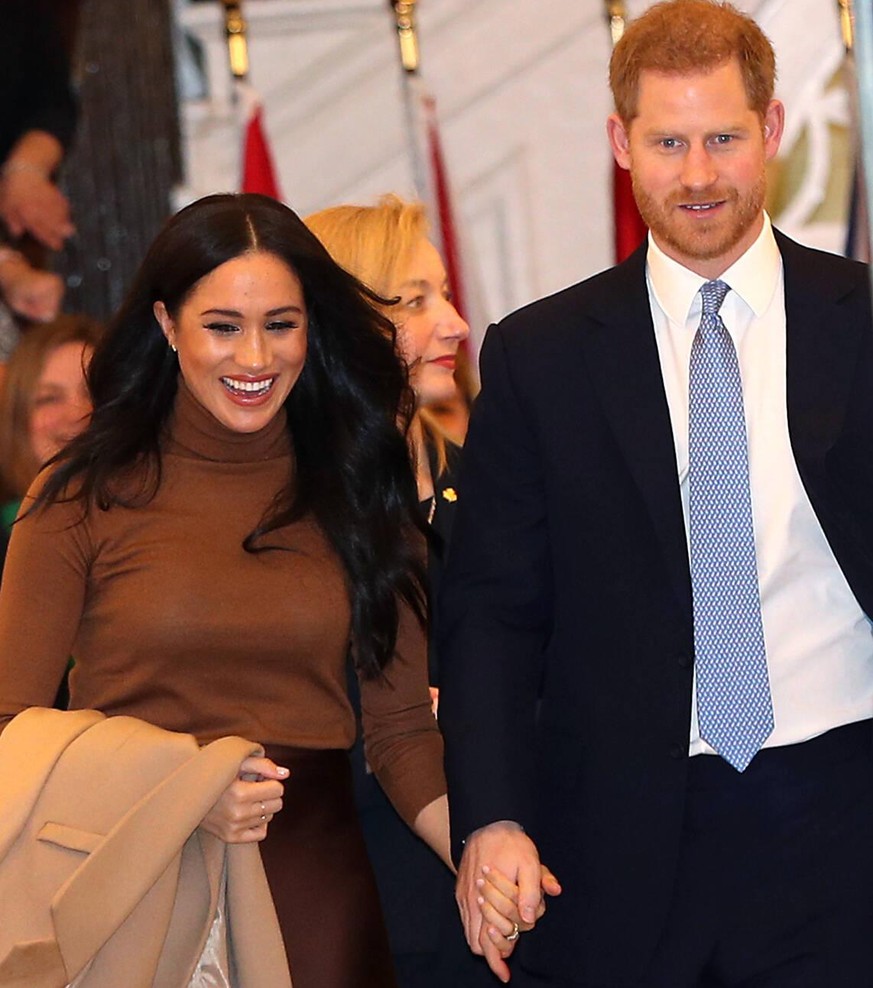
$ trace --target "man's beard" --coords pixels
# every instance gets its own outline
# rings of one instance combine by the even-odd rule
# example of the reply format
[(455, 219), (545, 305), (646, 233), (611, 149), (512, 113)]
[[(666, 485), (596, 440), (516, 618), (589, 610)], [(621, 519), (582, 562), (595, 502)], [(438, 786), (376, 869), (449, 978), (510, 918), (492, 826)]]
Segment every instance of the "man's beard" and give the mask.
[[(644, 191), (631, 171), (634, 196), (641, 216), (659, 243), (672, 248), (681, 256), (701, 261), (712, 260), (728, 254), (740, 242), (761, 213), (765, 202), (766, 178), (762, 175), (758, 182), (742, 197), (734, 188), (716, 189), (703, 195), (696, 193), (676, 193), (669, 196), (665, 205)], [(680, 213), (681, 205), (721, 201), (731, 210), (727, 225), (720, 216), (708, 225), (704, 219), (690, 217), (684, 222)]]

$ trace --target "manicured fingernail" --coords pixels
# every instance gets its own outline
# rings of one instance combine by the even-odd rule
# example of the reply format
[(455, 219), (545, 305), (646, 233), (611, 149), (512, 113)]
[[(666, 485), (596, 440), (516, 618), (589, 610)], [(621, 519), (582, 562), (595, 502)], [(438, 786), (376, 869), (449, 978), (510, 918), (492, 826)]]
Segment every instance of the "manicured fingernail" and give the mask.
[(477, 904), (481, 906), (485, 903), (484, 897), (478, 895), (477, 900)]
[(284, 767), (277, 767), (277, 773), (286, 778), (289, 774), (289, 769)]
[(481, 869), (482, 873), (486, 875), (490, 873), (490, 867), (487, 865), (483, 865)]
[(475, 882), (476, 888), (480, 888), (484, 887), (485, 881), (485, 880), (481, 878), (477, 878)]

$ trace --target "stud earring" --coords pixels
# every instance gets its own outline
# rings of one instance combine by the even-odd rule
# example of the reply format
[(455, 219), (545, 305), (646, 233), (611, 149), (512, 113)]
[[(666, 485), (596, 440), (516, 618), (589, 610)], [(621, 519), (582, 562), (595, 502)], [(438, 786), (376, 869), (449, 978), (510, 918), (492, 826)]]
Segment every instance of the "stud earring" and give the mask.
[(177, 348), (174, 344), (170, 343), (169, 346), (173, 353), (177, 353)]

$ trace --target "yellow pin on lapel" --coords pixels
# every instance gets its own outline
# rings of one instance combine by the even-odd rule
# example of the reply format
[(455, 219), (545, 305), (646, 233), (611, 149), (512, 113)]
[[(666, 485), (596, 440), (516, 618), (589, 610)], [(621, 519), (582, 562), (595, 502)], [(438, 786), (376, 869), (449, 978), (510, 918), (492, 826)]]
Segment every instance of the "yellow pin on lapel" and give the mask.
[(454, 488), (450, 487), (446, 487), (442, 492), (442, 497), (447, 501), (452, 503), (457, 501), (457, 494)]

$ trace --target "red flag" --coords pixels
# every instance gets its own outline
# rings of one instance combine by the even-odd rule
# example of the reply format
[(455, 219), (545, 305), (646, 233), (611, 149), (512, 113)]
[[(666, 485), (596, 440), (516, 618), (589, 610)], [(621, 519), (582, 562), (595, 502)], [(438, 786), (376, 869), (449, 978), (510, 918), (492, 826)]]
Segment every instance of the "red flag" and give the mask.
[(435, 99), (427, 94), (423, 100), (428, 155), (433, 188), (434, 208), (438, 237), (455, 306), (463, 318), (469, 323), (471, 315), (469, 310), (462, 255), (455, 223), (452, 198), (437, 120)]
[(633, 196), (630, 172), (622, 168), (614, 160), (613, 165), (613, 189), (615, 248), (615, 262), (619, 263), (628, 257), (645, 240), (647, 229), (639, 213)]
[(259, 193), (281, 200), (281, 195), (271, 154), (263, 126), (261, 103), (254, 103), (248, 117), (245, 130), (243, 161), (243, 170), (241, 187), (243, 192)]

